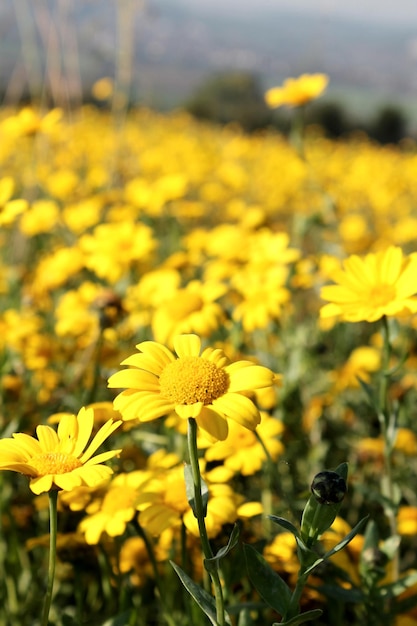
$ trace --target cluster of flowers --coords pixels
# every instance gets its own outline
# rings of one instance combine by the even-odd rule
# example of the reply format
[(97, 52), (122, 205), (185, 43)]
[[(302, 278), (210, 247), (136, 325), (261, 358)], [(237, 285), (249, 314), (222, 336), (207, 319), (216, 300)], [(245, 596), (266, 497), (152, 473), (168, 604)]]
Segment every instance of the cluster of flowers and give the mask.
[[(90, 545), (125, 537), (118, 569), (132, 573), (134, 584), (143, 584), (145, 542), (142, 537), (128, 537), (126, 527), (133, 522), (157, 539), (158, 559), (166, 560), (184, 525), (189, 532), (190, 551), (198, 531), (186, 497), (182, 466), (186, 420), (195, 418), (199, 428), (202, 472), (209, 491), (208, 535), (213, 539), (238, 518), (252, 518), (265, 510), (265, 489), (240, 483), (284, 454), (295, 479), (283, 475), (283, 488), (296, 493), (303, 470), (313, 474), (320, 464), (334, 465), (346, 455), (364, 480), (376, 481), (384, 450), (380, 435), (356, 415), (359, 381), (366, 385), (381, 367), (382, 340), (372, 323), (389, 316), (399, 324), (397, 353), (407, 352), (404, 375), (398, 379), (392, 393), (407, 406), (394, 445), (399, 483), (409, 471), (417, 449), (413, 420), (417, 383), (414, 372), (417, 277), (416, 157), (408, 145), (402, 149), (380, 148), (361, 136), (341, 143), (330, 142), (315, 131), (307, 139), (303, 159), (277, 134), (249, 137), (232, 128), (218, 129), (198, 124), (182, 112), (163, 117), (145, 110), (129, 115), (121, 134), (106, 113), (85, 107), (69, 123), (57, 109), (42, 117), (30, 109), (0, 114), (0, 238), (4, 255), (0, 262), (0, 339), (2, 354), (0, 468), (26, 474), (34, 494), (60, 489), (60, 506), (82, 517), (76, 531)], [(417, 495), (408, 492), (400, 509), (399, 532), (411, 537), (416, 531)], [(277, 568), (292, 576), (294, 560), (282, 560), (284, 532), (264, 552)], [(118, 447), (93, 456), (112, 434)], [(338, 322), (369, 322), (352, 333)], [(273, 496), (273, 507), (286, 507), (283, 493)], [(115, 475), (103, 462), (114, 458)], [(365, 498), (357, 495), (356, 506), (363, 507)]]

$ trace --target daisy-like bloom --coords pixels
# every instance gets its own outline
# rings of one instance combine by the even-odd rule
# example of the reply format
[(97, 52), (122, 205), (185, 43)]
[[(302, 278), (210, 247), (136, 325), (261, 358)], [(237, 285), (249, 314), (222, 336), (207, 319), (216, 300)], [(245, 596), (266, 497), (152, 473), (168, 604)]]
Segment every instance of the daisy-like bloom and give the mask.
[[(239, 424), (235, 422), (231, 422), (229, 429), (229, 435), (226, 441), (219, 442), (209, 447), (205, 454), (206, 461), (223, 460), (225, 467), (246, 476), (252, 475), (261, 469), (266, 457), (262, 446), (260, 442), (256, 437), (255, 433), (244, 428)], [(263, 413), (261, 422), (257, 431), (262, 438), (271, 457), (274, 462), (284, 450), (284, 446), (277, 438), (283, 431), (283, 426), (281, 422)]]
[(270, 88), (265, 94), (265, 101), (270, 108), (276, 108), (284, 105), (296, 107), (304, 105), (320, 96), (326, 88), (330, 78), (325, 74), (317, 73), (315, 74), (304, 74), (296, 78), (288, 78), (283, 82), (282, 86)]
[(183, 419), (194, 418), (201, 429), (213, 440), (224, 440), (228, 433), (228, 419), (234, 420), (253, 431), (261, 420), (259, 410), (246, 394), (273, 385), (275, 381), (275, 374), (267, 368), (245, 360), (230, 364), (222, 349), (206, 348), (201, 354), (201, 340), (197, 335), (189, 334), (175, 337), (173, 342), (177, 357), (167, 348), (161, 344), (150, 341), (142, 342), (136, 346), (140, 352), (127, 358), (122, 364), (133, 368), (120, 371), (111, 376), (108, 383), (110, 388), (127, 388), (114, 399), (114, 408), (120, 412), (124, 420), (137, 419), (142, 422), (147, 422), (169, 414), (174, 410)]
[(364, 321), (373, 322), (385, 316), (395, 316), (417, 312), (417, 298), (413, 297), (417, 292), (417, 252), (406, 257), (399, 247), (392, 246), (383, 251), (368, 254), (363, 258), (353, 255), (343, 262), (343, 269), (338, 269), (332, 273), (332, 278), (337, 284), (323, 287), (321, 291), (321, 297), (330, 303), (322, 307), (320, 314), (322, 318), (338, 317), (343, 321), (354, 322)]
[(94, 410), (82, 407), (77, 416), (63, 413), (57, 431), (46, 425), (39, 425), (36, 430), (37, 439), (23, 433), (14, 433), (13, 438), (0, 439), (0, 470), (9, 470), (21, 473), (30, 478), (30, 489), (36, 494), (56, 489), (67, 491), (83, 485), (93, 487), (98, 485), (112, 474), (112, 468), (101, 464), (117, 455), (121, 450), (106, 451), (93, 457), (93, 455), (101, 445), (118, 427), (123, 422), (110, 420), (102, 426), (88, 445), (94, 425)]

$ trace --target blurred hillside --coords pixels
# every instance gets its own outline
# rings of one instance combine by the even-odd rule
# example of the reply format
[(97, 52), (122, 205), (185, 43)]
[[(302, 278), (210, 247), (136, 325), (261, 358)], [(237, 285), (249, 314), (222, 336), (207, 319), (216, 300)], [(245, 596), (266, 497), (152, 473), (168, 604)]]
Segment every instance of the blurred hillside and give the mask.
[(81, 0), (70, 3), (60, 2), (31, 3), (25, 0), (2, 0), (0, 7), (0, 88), (5, 102), (16, 101), (23, 97), (51, 93), (54, 99), (79, 100), (87, 94), (95, 80), (104, 75), (112, 76), (131, 101), (165, 109), (182, 104), (207, 77), (219, 71), (248, 71), (259, 77), (263, 88), (280, 83), (285, 77), (305, 72), (326, 71), (332, 78), (326, 99), (343, 101), (344, 105), (366, 116), (382, 104), (399, 105), (416, 124), (417, 60), (417, 23), (372, 23), (314, 13), (306, 14), (270, 8), (260, 11), (246, 7), (245, 11), (234, 13), (179, 0), (123, 0)]

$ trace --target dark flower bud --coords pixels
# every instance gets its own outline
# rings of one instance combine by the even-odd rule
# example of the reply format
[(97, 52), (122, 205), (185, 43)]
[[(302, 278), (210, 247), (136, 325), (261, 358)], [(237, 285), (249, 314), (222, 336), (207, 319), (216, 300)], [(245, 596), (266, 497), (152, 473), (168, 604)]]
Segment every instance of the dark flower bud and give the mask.
[(321, 504), (325, 504), (327, 505), (340, 503), (343, 499), (347, 490), (347, 486), (344, 478), (334, 471), (325, 470), (325, 471), (320, 472), (315, 476), (311, 485), (311, 490), (317, 501)]

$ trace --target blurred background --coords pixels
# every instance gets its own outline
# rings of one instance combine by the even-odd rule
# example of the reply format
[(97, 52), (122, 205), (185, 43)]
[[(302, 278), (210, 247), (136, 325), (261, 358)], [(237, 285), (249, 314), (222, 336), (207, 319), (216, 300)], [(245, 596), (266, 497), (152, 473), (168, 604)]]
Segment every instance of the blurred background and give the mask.
[[(382, 143), (399, 141), (403, 136), (417, 135), (417, 0), (351, 0), (347, 3), (334, 0), (168, 0), (4, 0), (0, 5), (0, 94), (3, 105), (32, 102), (44, 107), (58, 106), (71, 111), (82, 103), (92, 101), (120, 110), (139, 105), (165, 111), (182, 106), (197, 116), (222, 123), (237, 121), (249, 132), (272, 124), (285, 129), (287, 111), (270, 112), (264, 105), (264, 89), (281, 83), (286, 77), (311, 72), (324, 72), (330, 76), (330, 84), (325, 95), (309, 108), (309, 121), (321, 124), (329, 136), (335, 137), (360, 128)], [(110, 79), (97, 90), (92, 87), (103, 77)]]

